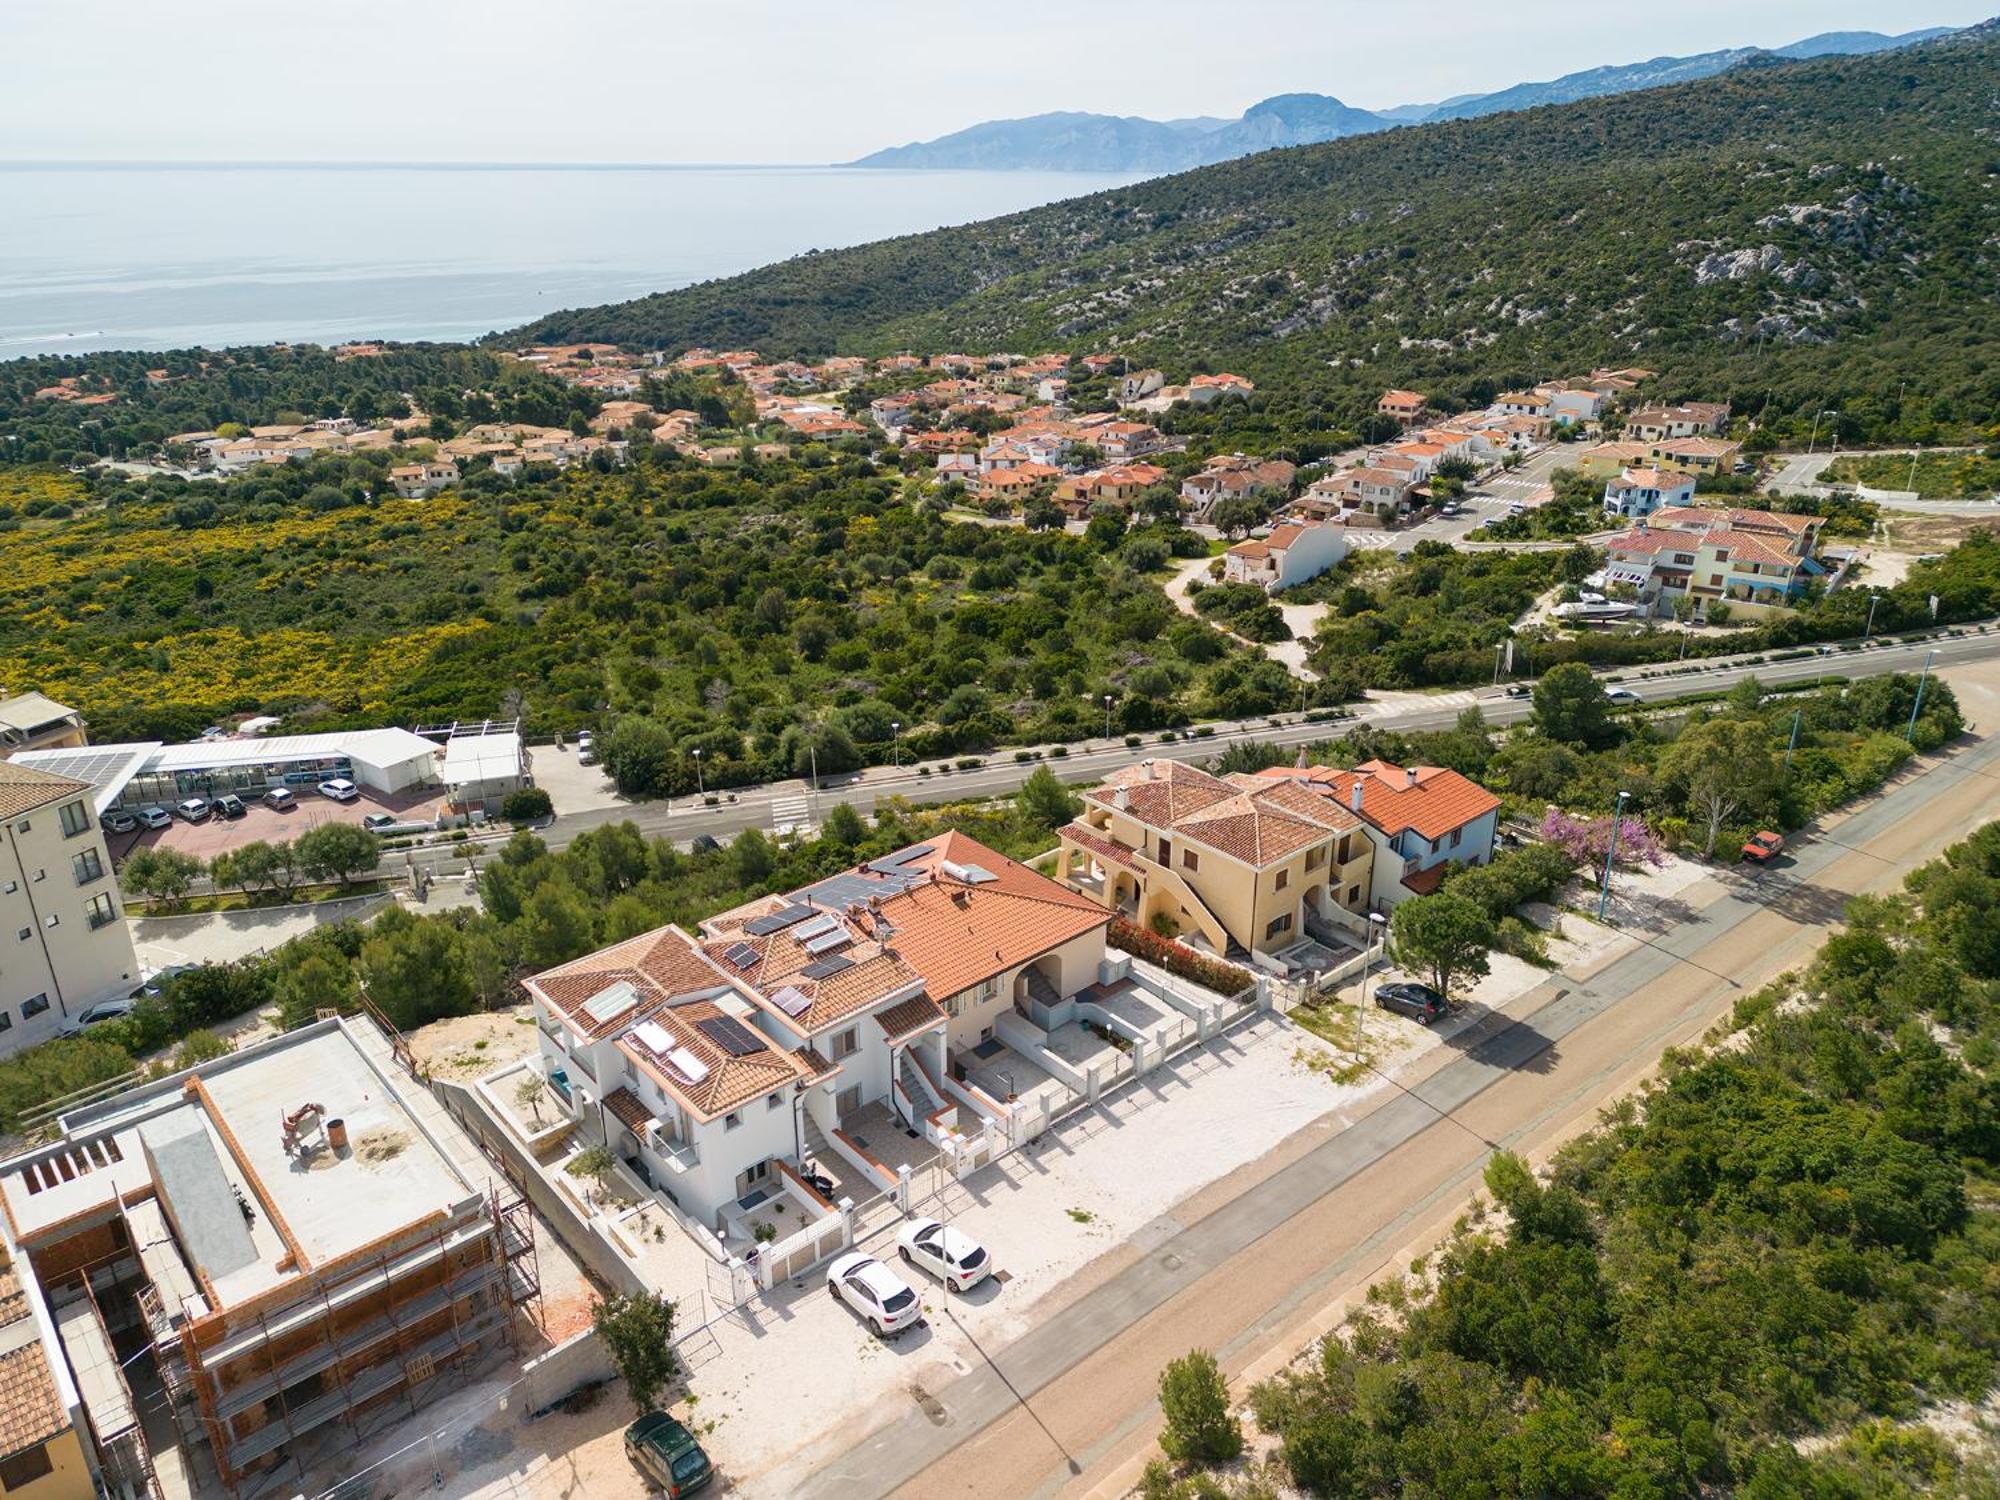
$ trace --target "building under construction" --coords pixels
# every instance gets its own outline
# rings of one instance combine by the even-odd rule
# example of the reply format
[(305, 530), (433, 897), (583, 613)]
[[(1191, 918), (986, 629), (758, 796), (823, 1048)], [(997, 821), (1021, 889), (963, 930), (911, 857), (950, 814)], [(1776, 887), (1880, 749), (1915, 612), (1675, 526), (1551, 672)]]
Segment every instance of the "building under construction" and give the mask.
[(491, 1174), (477, 1150), (396, 1057), (394, 1042), (367, 1020), (329, 1019), (63, 1117), (59, 1142), (0, 1164), (0, 1201), (17, 1266), (46, 1296), (84, 1404), (96, 1459), (108, 1489), (162, 1495), (292, 1493), (321, 1458), (355, 1446), (454, 1385), (453, 1376), (512, 1347), (523, 1304), (539, 1296), (528, 1208)]

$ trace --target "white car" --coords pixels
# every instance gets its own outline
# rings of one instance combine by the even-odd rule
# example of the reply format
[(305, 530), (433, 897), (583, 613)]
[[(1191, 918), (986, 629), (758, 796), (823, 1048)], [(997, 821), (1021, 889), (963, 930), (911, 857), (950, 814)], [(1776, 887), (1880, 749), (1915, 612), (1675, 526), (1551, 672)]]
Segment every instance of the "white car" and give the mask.
[(358, 796), (358, 789), (352, 781), (344, 778), (335, 778), (317, 784), (317, 790), (320, 795), (339, 802), (354, 801)]
[(272, 787), (265, 792), (262, 799), (265, 804), (273, 810), (288, 811), (296, 805), (296, 797), (292, 791), (283, 787)]
[(917, 1295), (897, 1274), (874, 1257), (852, 1251), (835, 1259), (827, 1270), (827, 1282), (830, 1293), (864, 1318), (880, 1337), (888, 1337), (921, 1323), (925, 1314)]
[(977, 1285), (992, 1273), (992, 1258), (984, 1247), (974, 1240), (937, 1220), (928, 1218), (909, 1221), (898, 1235), (898, 1250), (906, 1263), (921, 1266), (942, 1281), (948, 1290), (963, 1293)]
[(150, 805), (137, 812), (138, 820), (144, 827), (155, 830), (167, 828), (172, 825), (172, 815), (167, 809), (158, 805)]
[(128, 997), (99, 1002), (85, 1009), (65, 1022), (59, 1030), (59, 1036), (72, 1037), (79, 1035), (87, 1028), (109, 1021), (120, 1019), (130, 1015), (136, 1007), (137, 1001)]
[(191, 797), (176, 804), (175, 812), (186, 821), (193, 823), (204, 821), (211, 815), (212, 805), (207, 799), (199, 797)]
[(1605, 695), (1608, 702), (1615, 706), (1628, 706), (1640, 704), (1644, 701), (1638, 693), (1626, 687), (1614, 687), (1607, 690)]

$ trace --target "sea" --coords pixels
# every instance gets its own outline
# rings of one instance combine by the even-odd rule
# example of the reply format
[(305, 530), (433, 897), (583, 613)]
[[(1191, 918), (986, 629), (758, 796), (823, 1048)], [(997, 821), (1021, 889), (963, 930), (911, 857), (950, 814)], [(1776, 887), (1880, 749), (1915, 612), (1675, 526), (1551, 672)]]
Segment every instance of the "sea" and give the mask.
[(1136, 181), (1134, 176), (1020, 171), (931, 171), (799, 166), (495, 166), (52, 164), (0, 163), (0, 360), (43, 354), (354, 340), (468, 340), (568, 307), (603, 304), (739, 272), (798, 254), (979, 220)]

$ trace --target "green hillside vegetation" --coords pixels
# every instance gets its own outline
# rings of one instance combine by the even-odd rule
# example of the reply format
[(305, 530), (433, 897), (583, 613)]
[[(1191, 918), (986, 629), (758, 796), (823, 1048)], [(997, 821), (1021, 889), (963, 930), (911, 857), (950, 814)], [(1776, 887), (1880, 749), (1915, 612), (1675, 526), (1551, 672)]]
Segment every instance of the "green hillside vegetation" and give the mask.
[(1915, 490), (1921, 497), (1987, 499), (2000, 492), (2000, 445), (1985, 453), (1890, 454), (1839, 458), (1822, 473), (1822, 482), (1855, 484), (1886, 490)]
[(647, 347), (754, 346), (769, 354), (1107, 346), (1183, 370), (1231, 368), (1284, 391), (1272, 399), (1357, 420), (1387, 384), (1422, 388), (1449, 406), (1477, 402), (1520, 379), (1639, 362), (1662, 373), (1659, 395), (1721, 398), (1801, 441), (1814, 412), (1837, 407), (1841, 436), (1937, 441), (1990, 420), (2000, 401), (2000, 375), (1982, 354), (2000, 335), (1991, 246), (1997, 225), (1990, 101), (2000, 77), (2000, 36), (1989, 26), (1896, 53), (1750, 67), (1682, 86), (1279, 151), (982, 223), (821, 254), (621, 305), (553, 314), (508, 339), (600, 339)]
[(279, 712), (295, 729), (522, 714), (532, 733), (620, 723), (605, 758), (632, 791), (692, 790), (698, 748), (709, 787), (803, 772), (814, 744), (823, 774), (891, 758), (899, 721), (903, 757), (981, 752), (999, 743), (1100, 735), (1108, 693), (1120, 732), (1166, 729), (1196, 716), (1243, 717), (1298, 703), (1283, 668), (1172, 608), (1155, 573), (1170, 555), (1205, 545), (1175, 525), (1100, 528), (1088, 538), (944, 521), (860, 450), (708, 468), (644, 447), (626, 472), (571, 471), (509, 482), (487, 472), (423, 504), (383, 498), (377, 453), (288, 465), (219, 483), (161, 479), (126, 485), (44, 473), (9, 490), (34, 496), (11, 519), (0, 586), (0, 680), (36, 686), (84, 710), (98, 739), (189, 737), (227, 713)]
[[(1962, 1448), (1926, 1416), (1955, 1399), (1979, 1403), (1992, 1388), (2000, 1339), (2000, 1235), (1991, 1190), (2000, 1155), (1994, 1072), (2000, 1053), (2000, 825), (1989, 824), (1909, 879), (1909, 895), (1850, 901), (1846, 925), (1808, 968), (1738, 1002), (1730, 1045), (1669, 1054), (1662, 1078), (1561, 1154), (1545, 1179), (1504, 1151), (1485, 1170), (1491, 1207), (1468, 1217), (1444, 1249), (1407, 1280), (1390, 1280), (1302, 1365), (1254, 1388), (1249, 1405), (1260, 1428), (1279, 1439), (1279, 1473), (1307, 1494), (1329, 1497), (1515, 1495), (1662, 1497), (1711, 1494), (1839, 1500), (1995, 1493), (1995, 1462), (1983, 1431)], [(1179, 1481), (1160, 1464), (1141, 1487), (1149, 1497), (1272, 1493), (1270, 1485)]]

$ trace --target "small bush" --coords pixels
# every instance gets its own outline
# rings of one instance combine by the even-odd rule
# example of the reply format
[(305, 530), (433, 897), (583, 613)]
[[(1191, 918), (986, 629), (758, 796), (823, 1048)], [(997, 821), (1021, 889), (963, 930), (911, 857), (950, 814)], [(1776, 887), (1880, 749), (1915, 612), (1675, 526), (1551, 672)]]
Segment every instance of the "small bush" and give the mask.
[(1048, 752), (1049, 758), (1063, 758), (1068, 756), (1069, 752), (1067, 745), (1057, 745), (1052, 747)]
[(511, 822), (528, 822), (553, 816), (552, 801), (547, 791), (538, 787), (525, 787), (508, 794), (503, 800), (501, 806), (502, 817)]
[(1157, 935), (1121, 917), (1114, 917), (1107, 934), (1108, 944), (1225, 996), (1234, 996), (1254, 984), (1254, 976), (1240, 967), (1214, 959)]
[(1212, 1355), (1199, 1349), (1170, 1362), (1159, 1379), (1159, 1398), (1165, 1425), (1159, 1443), (1167, 1456), (1184, 1461), (1221, 1462), (1236, 1458), (1243, 1450), (1242, 1426), (1230, 1408), (1227, 1386)]

